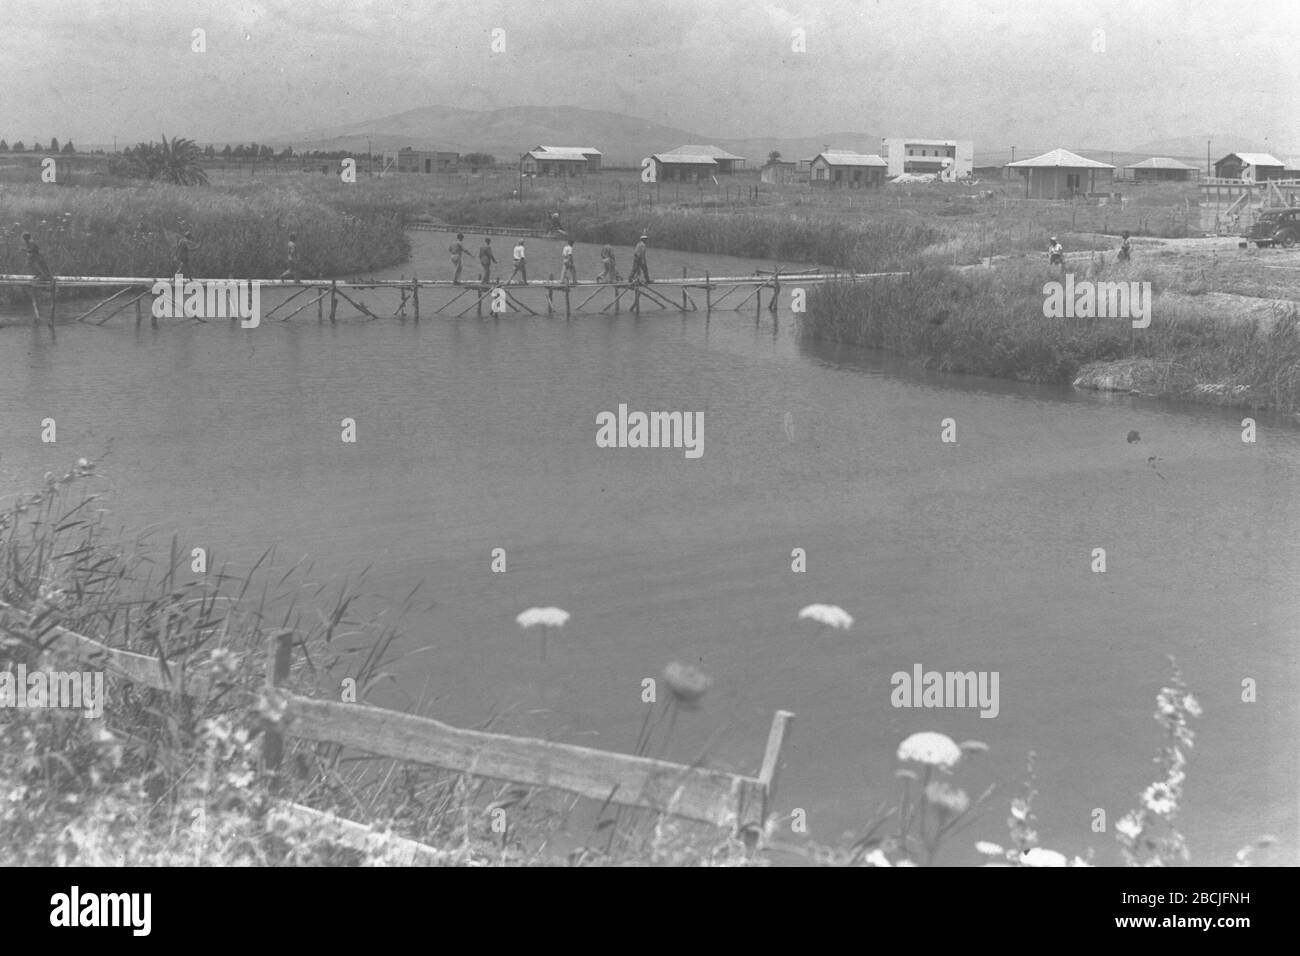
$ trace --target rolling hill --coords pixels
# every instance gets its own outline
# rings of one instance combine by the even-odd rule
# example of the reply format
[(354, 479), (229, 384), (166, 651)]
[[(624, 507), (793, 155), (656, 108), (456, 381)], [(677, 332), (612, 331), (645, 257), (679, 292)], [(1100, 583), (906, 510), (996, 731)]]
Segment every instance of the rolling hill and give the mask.
[(754, 137), (739, 139), (713, 136), (618, 113), (563, 106), (525, 106), (486, 110), (474, 110), (444, 106), (427, 106), (354, 124), (259, 137), (256, 141), (278, 146), (292, 145), (296, 150), (365, 150), (368, 138), (377, 152), (405, 147), (491, 153), (501, 161), (511, 161), (523, 151), (539, 144), (593, 146), (603, 152), (606, 165), (631, 165), (648, 155), (686, 144), (711, 144), (748, 158), (750, 167), (761, 165), (773, 149), (788, 158), (807, 158), (826, 146), (879, 153), (879, 139), (860, 132), (833, 132), (798, 138)]

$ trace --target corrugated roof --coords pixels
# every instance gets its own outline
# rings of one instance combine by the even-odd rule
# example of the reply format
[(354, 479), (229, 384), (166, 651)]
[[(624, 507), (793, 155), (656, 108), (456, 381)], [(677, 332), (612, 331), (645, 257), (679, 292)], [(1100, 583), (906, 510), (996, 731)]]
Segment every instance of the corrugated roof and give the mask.
[(712, 145), (683, 145), (659, 155), (678, 154), (701, 156), (707, 156), (717, 160), (742, 160), (746, 159)]
[(1154, 157), (1126, 166), (1127, 169), (1162, 169), (1185, 170), (1195, 170), (1199, 168), (1170, 157)]
[(1115, 169), (1112, 165), (1085, 158), (1062, 148), (1058, 148), (1036, 157), (1006, 164), (1014, 168), (1056, 167), (1106, 169)]
[(536, 159), (555, 161), (571, 161), (584, 162), (588, 159), (581, 151), (569, 149), (535, 149), (526, 154)]
[(600, 151), (592, 147), (565, 147), (539, 146), (535, 149), (550, 152), (576, 152), (586, 154), (592, 154), (601, 155)]
[(862, 154), (846, 151), (827, 150), (821, 153), (813, 159), (820, 157), (830, 166), (848, 166), (887, 167), (888, 163), (878, 155), (872, 154)]
[(717, 166), (717, 162), (712, 156), (675, 153), (654, 154), (652, 158), (663, 163), (676, 164)]
[[(1274, 166), (1281, 167), (1285, 165), (1282, 162), (1269, 154), (1263, 153), (1245, 153), (1239, 152), (1228, 155), (1238, 157), (1243, 163), (1253, 166)], [(1226, 155), (1224, 159), (1229, 158)]]

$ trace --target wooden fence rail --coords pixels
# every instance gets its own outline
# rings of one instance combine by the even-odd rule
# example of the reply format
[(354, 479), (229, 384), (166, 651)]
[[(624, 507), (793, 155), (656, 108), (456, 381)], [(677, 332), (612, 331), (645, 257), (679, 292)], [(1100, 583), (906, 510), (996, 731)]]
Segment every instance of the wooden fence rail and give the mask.
[[(290, 668), (293, 632), (283, 629), (271, 633), (267, 670), (267, 691), (283, 709), (276, 723), (265, 722), (263, 757), (267, 770), (276, 775), (283, 757), (285, 736), (340, 745), (384, 757), (410, 761), (470, 775), (551, 789), (750, 833), (762, 829), (770, 813), (782, 751), (794, 714), (783, 710), (775, 712), (758, 775), (753, 776), (555, 742), (459, 728), (431, 719), (360, 704), (348, 704), (300, 696), (282, 689)], [(165, 692), (202, 699), (218, 689), (199, 677), (185, 674), (183, 664), (111, 647), (0, 601), (0, 631), (35, 633), (41, 644), (89, 661), (120, 678)], [(283, 817), (303, 823), (327, 816), (339, 840), (360, 849), (374, 836), (366, 826), (282, 801)], [(414, 843), (403, 851), (422, 859), (439, 851)], [(245, 689), (240, 703), (252, 707), (257, 696)]]

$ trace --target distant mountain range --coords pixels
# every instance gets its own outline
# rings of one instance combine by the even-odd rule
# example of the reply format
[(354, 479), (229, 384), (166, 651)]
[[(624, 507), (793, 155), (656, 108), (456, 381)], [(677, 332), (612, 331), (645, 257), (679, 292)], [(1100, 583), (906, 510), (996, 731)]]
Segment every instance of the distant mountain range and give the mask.
[[(751, 168), (762, 165), (771, 151), (779, 151), (785, 159), (809, 158), (826, 147), (880, 153), (880, 137), (859, 131), (836, 131), (795, 138), (767, 137), (729, 138), (691, 131), (620, 113), (565, 106), (522, 106), (482, 110), (439, 106), (424, 107), (357, 123), (259, 137), (256, 141), (279, 147), (291, 145), (296, 150), (366, 150), (368, 140), (376, 152), (405, 148), (491, 153), (501, 162), (513, 162), (520, 153), (537, 145), (592, 146), (602, 151), (606, 165), (635, 165), (645, 156), (688, 144), (714, 145), (747, 158)], [(1212, 160), (1237, 151), (1271, 152), (1282, 159), (1300, 154), (1298, 145), (1286, 148), (1255, 137), (1218, 133), (1148, 141), (1121, 151), (1083, 148), (1067, 143), (1050, 143), (1039, 149), (1016, 149), (1016, 159), (1024, 159), (1060, 145), (1087, 157), (1121, 166), (1153, 156), (1172, 156), (1201, 167), (1205, 166), (1206, 141), (1210, 139)], [(1011, 159), (1009, 148), (984, 149), (976, 139), (976, 164), (1002, 164)]]
[(487, 110), (474, 110), (442, 106), (429, 106), (349, 125), (310, 129), (289, 135), (269, 135), (256, 141), (280, 147), (291, 145), (296, 150), (365, 150), (368, 138), (375, 151), (390, 151), (405, 147), (494, 154), (499, 161), (514, 161), (520, 153), (537, 145), (592, 146), (602, 151), (606, 165), (633, 165), (646, 156), (688, 144), (714, 145), (747, 158), (751, 167), (761, 166), (773, 149), (790, 159), (808, 158), (827, 147), (879, 153), (880, 139), (861, 132), (839, 131), (798, 138), (758, 137), (735, 139), (694, 132), (619, 113), (560, 106), (526, 106)]

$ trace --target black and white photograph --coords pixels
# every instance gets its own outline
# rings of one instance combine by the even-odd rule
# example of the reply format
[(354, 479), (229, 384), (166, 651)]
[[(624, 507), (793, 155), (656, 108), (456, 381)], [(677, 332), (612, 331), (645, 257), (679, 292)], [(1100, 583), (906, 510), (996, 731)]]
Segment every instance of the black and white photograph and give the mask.
[(442, 0), (2, 0), (0, 110), (0, 865), (62, 872), (41, 923), (149, 934), (148, 900), (113, 901), (111, 873), (278, 868), (1231, 868), (1225, 876), (1100, 897), (1086, 909), (1105, 926), (1250, 927), (1250, 900), (1232, 874), (1300, 864), (1300, 7), (1290, 0), (1224, 5), (1202, 0)]

